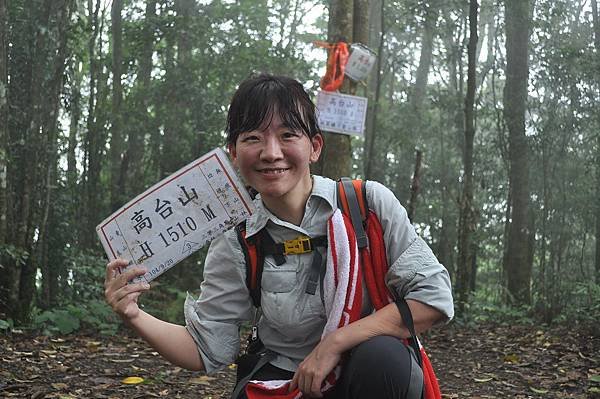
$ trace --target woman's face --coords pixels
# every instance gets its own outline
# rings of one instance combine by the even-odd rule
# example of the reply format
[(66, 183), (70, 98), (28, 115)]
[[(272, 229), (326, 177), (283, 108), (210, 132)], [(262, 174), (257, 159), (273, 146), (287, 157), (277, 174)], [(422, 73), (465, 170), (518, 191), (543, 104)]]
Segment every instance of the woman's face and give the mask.
[(238, 137), (234, 146), (229, 147), (234, 163), (239, 169), (246, 182), (261, 194), (261, 198), (267, 203), (273, 199), (285, 200), (285, 197), (297, 195), (307, 197), (312, 188), (309, 165), (318, 160), (323, 144), (323, 137), (319, 134), (311, 139), (301, 131), (295, 131), (282, 125), (281, 119), (276, 112), (267, 127), (254, 131), (241, 133)]

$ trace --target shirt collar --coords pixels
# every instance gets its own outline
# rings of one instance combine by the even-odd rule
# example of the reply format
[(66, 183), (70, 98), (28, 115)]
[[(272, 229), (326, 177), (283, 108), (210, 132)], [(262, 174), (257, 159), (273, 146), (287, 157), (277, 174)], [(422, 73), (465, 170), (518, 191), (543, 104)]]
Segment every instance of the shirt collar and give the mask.
[[(294, 229), (298, 229), (298, 227), (280, 219), (269, 211), (264, 205), (259, 194), (254, 201), (255, 207), (255, 212), (247, 219), (246, 226), (246, 237), (251, 237), (266, 226), (269, 221), (278, 225)], [(328, 178), (316, 175), (312, 175), (313, 183), (312, 190), (305, 207), (318, 199), (325, 200), (332, 210), (337, 208), (336, 193), (336, 185), (334, 181)]]

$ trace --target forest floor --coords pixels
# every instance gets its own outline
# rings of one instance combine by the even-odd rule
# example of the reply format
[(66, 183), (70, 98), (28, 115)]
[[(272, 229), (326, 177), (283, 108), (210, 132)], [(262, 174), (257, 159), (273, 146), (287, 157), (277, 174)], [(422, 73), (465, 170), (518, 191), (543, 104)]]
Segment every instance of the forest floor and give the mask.
[[(443, 398), (576, 398), (600, 399), (600, 332), (597, 326), (586, 327), (498, 326), (488, 324), (468, 328), (453, 325), (430, 333), (423, 339), (441, 384)], [(34, 336), (14, 332), (9, 335), (0, 335), (0, 398), (57, 398), (61, 399), (82, 398), (181, 398), (228, 399), (235, 377), (235, 367), (231, 366), (224, 371), (210, 377), (171, 366), (139, 339), (128, 336), (69, 335), (60, 337)], [(127, 385), (126, 377), (140, 377), (143, 381)]]

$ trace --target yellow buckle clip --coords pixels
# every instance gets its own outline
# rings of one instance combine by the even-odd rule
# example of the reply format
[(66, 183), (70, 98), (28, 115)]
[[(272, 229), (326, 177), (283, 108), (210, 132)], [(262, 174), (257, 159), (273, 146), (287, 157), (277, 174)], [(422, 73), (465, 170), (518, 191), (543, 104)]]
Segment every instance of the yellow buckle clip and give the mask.
[(311, 243), (310, 242), (310, 238), (305, 236), (301, 236), (295, 239), (289, 240), (283, 242), (284, 248), (284, 255), (295, 254), (299, 254), (306, 253), (312, 251)]

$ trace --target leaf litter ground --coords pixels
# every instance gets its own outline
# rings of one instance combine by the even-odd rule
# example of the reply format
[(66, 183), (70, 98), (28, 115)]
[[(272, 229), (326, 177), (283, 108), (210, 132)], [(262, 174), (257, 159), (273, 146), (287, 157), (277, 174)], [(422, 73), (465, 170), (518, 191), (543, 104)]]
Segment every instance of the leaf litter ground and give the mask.
[[(451, 326), (428, 333), (424, 341), (441, 384), (444, 398), (577, 398), (600, 399), (600, 332), (598, 327), (553, 327), (480, 325), (473, 327)], [(96, 335), (34, 336), (14, 333), (0, 336), (0, 398), (111, 398), (200, 398), (207, 399), (228, 398), (235, 379), (235, 368), (232, 366), (211, 377), (174, 367), (165, 361), (142, 341), (126, 334), (109, 337)]]

